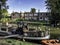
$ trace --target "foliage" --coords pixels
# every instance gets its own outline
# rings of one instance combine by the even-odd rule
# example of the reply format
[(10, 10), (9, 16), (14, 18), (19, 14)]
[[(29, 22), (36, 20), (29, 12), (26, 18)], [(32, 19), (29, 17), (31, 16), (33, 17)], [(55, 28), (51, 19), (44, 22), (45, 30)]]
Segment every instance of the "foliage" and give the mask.
[(1, 39), (3, 40), (0, 39), (1, 44), (13, 45), (32, 45), (34, 43), (24, 42), (19, 40), (13, 39)]
[(2, 18), (0, 21), (3, 23), (9, 22), (10, 20), (10, 18)]
[(8, 6), (6, 5), (6, 1), (8, 0), (0, 0), (0, 19), (5, 15), (7, 15), (8, 11), (7, 13)]
[(35, 13), (36, 11), (36, 9), (35, 8), (31, 8), (31, 13)]
[(56, 24), (59, 22), (60, 18), (60, 0), (46, 0), (46, 5), (49, 12), (51, 12), (51, 16), (50, 21), (52, 25), (53, 23), (56, 27), (55, 23)]
[(4, 10), (3, 8), (2, 13), (4, 17), (8, 16), (8, 12), (5, 8)]

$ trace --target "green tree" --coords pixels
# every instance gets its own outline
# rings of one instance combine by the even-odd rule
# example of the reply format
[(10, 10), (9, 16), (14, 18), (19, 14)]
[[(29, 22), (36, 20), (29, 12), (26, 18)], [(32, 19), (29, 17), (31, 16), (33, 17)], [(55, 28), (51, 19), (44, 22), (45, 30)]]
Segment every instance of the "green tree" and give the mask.
[(31, 8), (31, 13), (35, 13), (36, 11), (36, 9), (35, 8)]
[(4, 18), (8, 16), (8, 11), (5, 9), (2, 10), (2, 15)]
[(56, 25), (60, 20), (60, 0), (46, 0), (46, 5), (48, 10), (51, 14), (51, 16), (50, 21), (52, 25), (53, 23), (55, 27)]
[(7, 7), (6, 2), (8, 0), (0, 0), (0, 20), (7, 12), (8, 5)]
[[(33, 15), (33, 17), (35, 12), (36, 14), (36, 9), (35, 8), (31, 8), (31, 11), (30, 11)], [(33, 19), (33, 18), (32, 17), (32, 19)]]

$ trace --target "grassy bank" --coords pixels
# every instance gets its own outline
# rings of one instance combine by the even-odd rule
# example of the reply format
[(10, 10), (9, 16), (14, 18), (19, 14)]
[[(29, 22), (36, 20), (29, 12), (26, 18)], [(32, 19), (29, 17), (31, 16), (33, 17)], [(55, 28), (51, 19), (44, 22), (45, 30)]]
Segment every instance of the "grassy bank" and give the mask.
[(59, 38), (60, 36), (60, 28), (57, 28), (53, 27), (55, 28), (52, 27), (50, 32), (51, 36), (51, 38)]
[(0, 39), (0, 45), (36, 45), (38, 44), (28, 43), (30, 42), (25, 42), (14, 39)]

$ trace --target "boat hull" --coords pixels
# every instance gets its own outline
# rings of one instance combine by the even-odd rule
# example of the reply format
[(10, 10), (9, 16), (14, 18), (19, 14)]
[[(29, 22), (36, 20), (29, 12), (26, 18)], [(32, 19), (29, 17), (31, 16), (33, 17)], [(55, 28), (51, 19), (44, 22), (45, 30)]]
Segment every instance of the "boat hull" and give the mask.
[(25, 39), (37, 40), (48, 39), (50, 39), (50, 35), (48, 35), (44, 37), (22, 37)]

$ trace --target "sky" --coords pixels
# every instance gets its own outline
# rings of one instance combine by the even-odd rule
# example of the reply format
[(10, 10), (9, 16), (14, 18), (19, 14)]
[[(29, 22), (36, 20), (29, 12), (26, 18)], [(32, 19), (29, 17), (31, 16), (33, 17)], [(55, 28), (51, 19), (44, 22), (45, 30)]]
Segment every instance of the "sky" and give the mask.
[(47, 10), (45, 4), (46, 6), (45, 1), (46, 0), (8, 0), (7, 3), (7, 4), (9, 7), (8, 12), (10, 13), (14, 11), (15, 12), (27, 12), (31, 10), (31, 8), (35, 8), (37, 11), (39, 8), (40, 12), (46, 12)]

